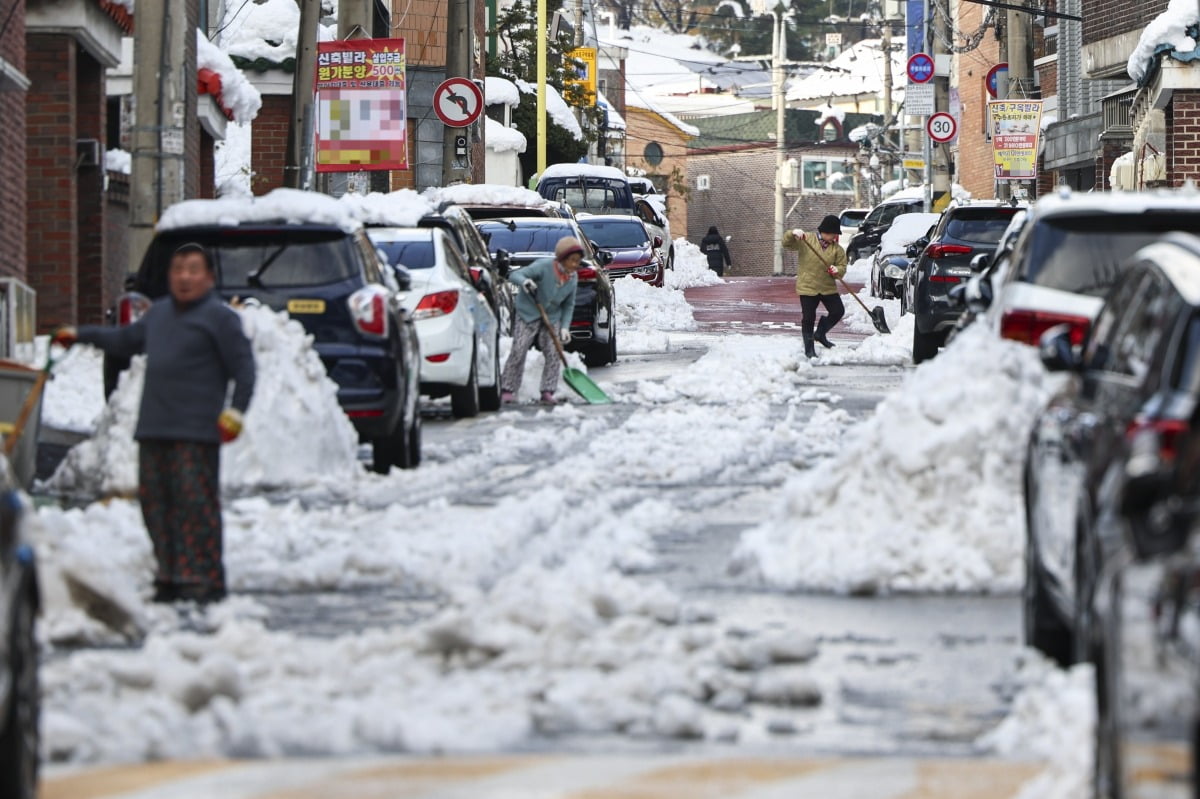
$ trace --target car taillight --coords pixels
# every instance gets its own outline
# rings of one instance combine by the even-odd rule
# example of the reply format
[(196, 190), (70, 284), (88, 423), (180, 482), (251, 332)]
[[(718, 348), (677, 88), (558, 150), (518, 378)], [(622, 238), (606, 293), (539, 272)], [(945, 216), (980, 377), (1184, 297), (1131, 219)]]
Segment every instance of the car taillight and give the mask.
[(117, 325), (122, 326), (128, 326), (139, 320), (148, 310), (153, 302), (147, 297), (139, 292), (130, 292), (120, 296), (117, 301)]
[(936, 243), (927, 246), (925, 253), (929, 258), (936, 259), (952, 255), (963, 255), (970, 254), (974, 249), (968, 246)]
[(450, 353), (441, 353), (426, 356), (426, 360), (432, 363), (442, 363), (447, 361), (450, 357)]
[(349, 297), (348, 304), (352, 319), (356, 328), (364, 335), (377, 338), (388, 338), (388, 315), (387, 310), (388, 294), (382, 287), (370, 286), (356, 292)]
[(480, 267), (469, 267), (469, 270), (472, 280), (477, 283), (482, 279), (483, 269)]
[(578, 270), (577, 277), (580, 280), (596, 280), (596, 269), (589, 267), (585, 267)]
[(1070, 326), (1070, 344), (1077, 346), (1081, 345), (1090, 326), (1090, 318), (1063, 314), (1024, 310), (1010, 310), (1003, 314), (1000, 321), (1000, 333), (1001, 337), (1036, 346), (1045, 331), (1057, 325), (1066, 324)]
[(426, 295), (420, 300), (413, 313), (413, 319), (423, 319), (436, 317), (452, 313), (457, 307), (459, 296), (457, 290), (449, 290)]
[(1175, 459), (1180, 439), (1189, 429), (1188, 422), (1180, 419), (1147, 419), (1139, 416), (1129, 423), (1126, 430), (1126, 436), (1130, 449), (1130, 463), (1144, 457), (1157, 458), (1160, 463), (1172, 463)]

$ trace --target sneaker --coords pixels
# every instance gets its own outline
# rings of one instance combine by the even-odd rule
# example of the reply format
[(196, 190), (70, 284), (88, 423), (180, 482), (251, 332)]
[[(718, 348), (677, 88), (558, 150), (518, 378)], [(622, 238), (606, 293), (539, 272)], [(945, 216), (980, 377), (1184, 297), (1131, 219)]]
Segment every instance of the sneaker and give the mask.
[(515, 400), (514, 392), (510, 391), (501, 391), (501, 404), (512, 404)]
[(559, 402), (554, 395), (553, 392), (545, 391), (541, 393), (540, 402), (543, 405), (557, 405)]

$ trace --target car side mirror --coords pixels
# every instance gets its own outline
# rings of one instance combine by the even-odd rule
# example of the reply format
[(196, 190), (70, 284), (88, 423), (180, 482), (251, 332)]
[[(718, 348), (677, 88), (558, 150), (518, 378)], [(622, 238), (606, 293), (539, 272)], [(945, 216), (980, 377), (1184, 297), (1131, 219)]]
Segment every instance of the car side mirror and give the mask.
[(597, 249), (597, 258), (602, 265), (607, 266), (613, 262), (614, 256), (612, 252), (605, 250)]
[(663, 243), (662, 237), (658, 236), (654, 236), (652, 242), (654, 248), (658, 248), (662, 247)]
[(972, 272), (977, 274), (985, 271), (988, 265), (989, 257), (986, 253), (980, 253), (970, 260), (970, 268)]
[(859, 225), (858, 231), (862, 233), (870, 233), (875, 227), (875, 223), (865, 221)]
[(947, 295), (953, 304), (962, 307), (966, 307), (966, 298), (967, 284), (963, 283), (959, 283), (949, 290)]
[(1039, 354), (1045, 368), (1052, 372), (1079, 371), (1080, 360), (1071, 341), (1071, 329), (1069, 325), (1063, 324), (1049, 328), (1041, 337), (1039, 341)]
[(492, 258), (494, 266), (501, 277), (507, 277), (511, 270), (511, 257), (509, 252), (504, 249), (498, 249)]
[(412, 290), (412, 278), (410, 270), (402, 265), (398, 264), (393, 267), (393, 272), (397, 286), (399, 291), (406, 292)]
[(915, 242), (906, 246), (905, 253), (908, 258), (918, 258), (921, 254), (923, 248)]

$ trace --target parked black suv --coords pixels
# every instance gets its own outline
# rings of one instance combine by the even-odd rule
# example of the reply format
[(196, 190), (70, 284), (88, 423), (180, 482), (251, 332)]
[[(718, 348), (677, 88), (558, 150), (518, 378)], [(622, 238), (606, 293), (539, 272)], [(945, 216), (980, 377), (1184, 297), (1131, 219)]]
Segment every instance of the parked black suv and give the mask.
[(580, 351), (588, 366), (607, 365), (617, 359), (616, 328), (614, 313), (614, 291), (606, 266), (613, 259), (610, 253), (594, 249), (574, 219), (519, 218), (507, 220), (487, 220), (477, 224), (493, 251), (500, 249), (508, 250), (514, 270), (541, 258), (553, 256), (555, 246), (562, 237), (571, 236), (580, 240), (585, 248), (584, 264), (579, 272), (575, 311), (571, 325), (572, 341), (568, 348)]
[(874, 207), (858, 227), (858, 231), (850, 240), (846, 247), (848, 260), (852, 263), (860, 258), (869, 256), (879, 247), (883, 235), (890, 227), (895, 218), (904, 214), (924, 211), (924, 201), (920, 198), (900, 198), (886, 200)]
[(0, 797), (7, 799), (36, 799), (39, 762), (39, 719), (38, 652), (35, 634), (35, 621), (40, 601), (33, 549), (22, 533), (26, 508), (6, 461), (0, 458)]
[[(384, 269), (373, 246), (361, 228), (350, 232), (332, 225), (273, 222), (232, 226), (208, 225), (159, 230), (145, 254), (139, 271), (126, 282), (131, 292), (118, 300), (117, 324), (130, 324), (151, 301), (167, 294), (167, 270), (172, 252), (184, 242), (197, 242), (209, 248), (216, 269), (218, 293), (225, 298), (255, 299), (274, 309), (287, 312), (313, 336), (314, 347), (338, 389), (339, 402), (363, 439), (374, 444), (374, 470), (385, 474), (391, 466), (416, 467), (421, 458), (421, 427), (419, 403), (419, 342), (411, 319), (396, 301), (396, 280)], [(129, 363), (106, 357), (106, 382), (114, 379)]]
[(902, 312), (911, 311), (914, 315), (913, 361), (917, 364), (934, 356), (963, 311), (962, 303), (950, 296), (950, 289), (972, 276), (971, 263), (981, 255), (990, 257), (996, 250), (999, 240), (1020, 208), (1009, 204), (974, 203), (949, 208), (941, 216), (922, 252), (907, 267), (902, 288)]

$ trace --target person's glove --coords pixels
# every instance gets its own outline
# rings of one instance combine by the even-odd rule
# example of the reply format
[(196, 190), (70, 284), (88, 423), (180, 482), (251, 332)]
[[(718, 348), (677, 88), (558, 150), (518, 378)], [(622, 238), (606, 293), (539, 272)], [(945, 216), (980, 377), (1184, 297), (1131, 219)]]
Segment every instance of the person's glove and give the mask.
[(52, 345), (57, 345), (65, 348), (69, 348), (77, 342), (78, 336), (76, 328), (68, 325), (59, 327), (52, 333), (50, 341)]
[(526, 278), (522, 284), (522, 288), (531, 295), (536, 296), (538, 288), (537, 282), (530, 278)]
[(559, 334), (560, 340), (563, 344), (567, 344), (571, 343), (571, 333), (569, 328), (565, 327), (560, 329)]
[(827, 267), (827, 271), (832, 277), (837, 278), (838, 274), (837, 269), (831, 266)]
[(237, 439), (243, 430), (244, 420), (243, 414), (235, 408), (227, 408), (219, 415), (217, 423), (221, 441), (223, 443), (229, 443)]

